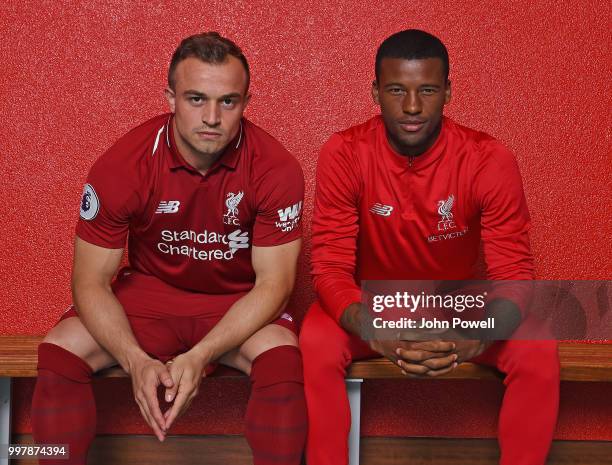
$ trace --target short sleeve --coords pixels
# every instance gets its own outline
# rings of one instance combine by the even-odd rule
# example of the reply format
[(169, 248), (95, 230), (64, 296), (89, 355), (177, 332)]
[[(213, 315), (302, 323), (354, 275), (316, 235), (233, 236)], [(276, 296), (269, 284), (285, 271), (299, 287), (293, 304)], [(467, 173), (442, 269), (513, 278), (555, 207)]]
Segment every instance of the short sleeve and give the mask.
[(87, 242), (106, 248), (124, 248), (126, 241), (130, 221), (139, 204), (136, 177), (126, 165), (121, 166), (114, 154), (106, 152), (94, 165), (88, 175), (80, 203), (80, 215), (76, 229), (77, 236)]
[(257, 213), (253, 228), (254, 246), (262, 247), (279, 245), (290, 242), (301, 237), (302, 231), (301, 218), (302, 220), (304, 193), (304, 180), (303, 173), (298, 161), (286, 152), (286, 157), (278, 157), (276, 162), (267, 168), (256, 184), (256, 205)]

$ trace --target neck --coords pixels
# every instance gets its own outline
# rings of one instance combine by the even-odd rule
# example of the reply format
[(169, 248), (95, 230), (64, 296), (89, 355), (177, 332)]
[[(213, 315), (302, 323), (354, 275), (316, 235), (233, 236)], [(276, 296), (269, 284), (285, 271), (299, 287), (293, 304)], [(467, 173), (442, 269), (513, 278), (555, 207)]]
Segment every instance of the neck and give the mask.
[(440, 134), (442, 126), (442, 119), (435, 129), (433, 133), (421, 144), (413, 146), (409, 146), (398, 141), (393, 141), (387, 131), (387, 138), (389, 142), (396, 151), (400, 154), (404, 156), (417, 157), (421, 155), (427, 151), (434, 145), (438, 138)]

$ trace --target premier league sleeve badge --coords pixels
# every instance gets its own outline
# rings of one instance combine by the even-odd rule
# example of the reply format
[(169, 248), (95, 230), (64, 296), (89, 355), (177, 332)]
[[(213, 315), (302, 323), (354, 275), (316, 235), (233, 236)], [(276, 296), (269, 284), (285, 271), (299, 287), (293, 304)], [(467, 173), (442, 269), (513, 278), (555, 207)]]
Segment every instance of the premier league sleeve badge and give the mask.
[(84, 220), (89, 221), (93, 220), (96, 216), (99, 210), (99, 201), (96, 193), (92, 185), (88, 183), (84, 186), (81, 202), (80, 211), (80, 217)]

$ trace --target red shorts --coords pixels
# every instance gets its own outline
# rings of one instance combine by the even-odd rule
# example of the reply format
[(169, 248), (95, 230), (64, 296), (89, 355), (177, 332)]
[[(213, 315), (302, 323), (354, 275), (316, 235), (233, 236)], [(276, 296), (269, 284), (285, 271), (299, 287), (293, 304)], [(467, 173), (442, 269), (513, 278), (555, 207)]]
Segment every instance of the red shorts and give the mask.
[[(220, 320), (232, 305), (247, 293), (227, 294), (206, 294), (179, 289), (169, 285), (153, 276), (144, 274), (128, 269), (122, 269), (112, 286), (113, 292), (123, 307), (135, 337), (142, 349), (151, 356), (165, 362), (187, 351), (199, 342)], [(284, 313), (272, 323), (285, 327), (297, 335), (297, 331), (291, 315)], [(59, 321), (79, 315), (72, 305), (62, 316)]]

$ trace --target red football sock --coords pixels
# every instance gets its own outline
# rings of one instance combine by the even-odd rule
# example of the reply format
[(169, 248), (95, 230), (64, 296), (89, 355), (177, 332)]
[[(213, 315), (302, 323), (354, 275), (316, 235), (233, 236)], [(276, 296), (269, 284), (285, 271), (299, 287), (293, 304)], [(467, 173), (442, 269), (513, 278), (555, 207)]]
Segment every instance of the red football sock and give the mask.
[(67, 444), (69, 448), (69, 459), (51, 459), (41, 460), (41, 464), (50, 465), (85, 465), (88, 449), (95, 435), (96, 423), (96, 408), (91, 384), (92, 370), (86, 362), (72, 353), (54, 344), (41, 343), (38, 350), (38, 376), (32, 402), (31, 421), (35, 444)]
[(301, 355), (297, 347), (287, 345), (271, 349), (259, 355), (252, 363), (251, 378), (252, 388), (246, 414), (246, 438), (253, 452), (253, 465), (300, 465), (307, 431), (307, 417), (303, 386), (303, 372)]

